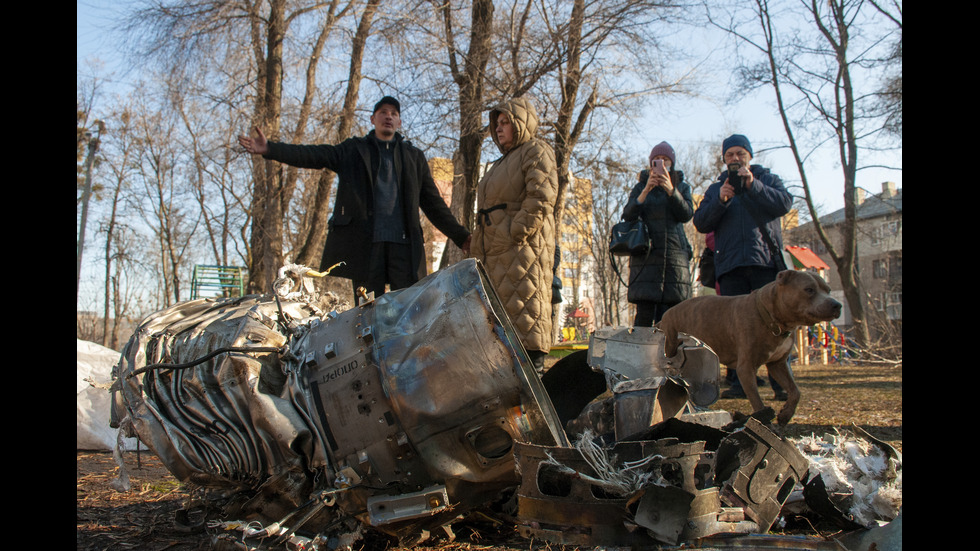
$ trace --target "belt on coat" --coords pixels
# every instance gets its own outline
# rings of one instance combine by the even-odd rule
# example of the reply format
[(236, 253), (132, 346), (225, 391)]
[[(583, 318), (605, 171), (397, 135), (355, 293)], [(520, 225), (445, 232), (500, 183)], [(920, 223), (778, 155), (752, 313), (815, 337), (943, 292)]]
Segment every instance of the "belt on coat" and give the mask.
[(480, 224), (484, 226), (488, 226), (492, 225), (490, 220), (489, 213), (498, 210), (504, 209), (507, 207), (507, 203), (502, 203), (483, 209), (479, 209), (477, 212), (478, 215), (477, 220)]

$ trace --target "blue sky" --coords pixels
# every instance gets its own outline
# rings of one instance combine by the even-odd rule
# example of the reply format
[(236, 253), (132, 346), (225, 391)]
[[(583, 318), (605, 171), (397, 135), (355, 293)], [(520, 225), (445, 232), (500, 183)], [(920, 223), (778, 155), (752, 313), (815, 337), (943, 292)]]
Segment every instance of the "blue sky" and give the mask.
[[(735, 106), (727, 106), (714, 97), (723, 97), (727, 83), (719, 80), (716, 91), (708, 90), (701, 99), (681, 98), (658, 102), (655, 110), (648, 112), (640, 127), (650, 129), (648, 135), (635, 141), (635, 153), (638, 165), (644, 161), (650, 148), (661, 141), (667, 140), (678, 150), (704, 141), (717, 143), (720, 152), (720, 142), (725, 136), (736, 132), (748, 136), (757, 152), (767, 150), (762, 156), (765, 165), (781, 176), (794, 194), (802, 195), (795, 163), (788, 149), (779, 147), (787, 142), (771, 91), (759, 89)], [(126, 76), (107, 25), (118, 12), (121, 2), (106, 0), (76, 0), (77, 30), (77, 69), (79, 76), (91, 73), (87, 62), (97, 58), (102, 63), (101, 74), (113, 73), (116, 85), (125, 86)], [(820, 151), (808, 165), (808, 178), (822, 215), (843, 207), (843, 185), (836, 149), (827, 147)], [(872, 194), (880, 192), (882, 181), (892, 181), (902, 188), (902, 154), (900, 150), (873, 155), (864, 151), (859, 156), (863, 164), (876, 164), (899, 169), (869, 168), (859, 171), (858, 185)], [(699, 31), (705, 33), (686, 43), (712, 46), (720, 44), (723, 38), (707, 31)], [(683, 169), (683, 158), (678, 163)]]

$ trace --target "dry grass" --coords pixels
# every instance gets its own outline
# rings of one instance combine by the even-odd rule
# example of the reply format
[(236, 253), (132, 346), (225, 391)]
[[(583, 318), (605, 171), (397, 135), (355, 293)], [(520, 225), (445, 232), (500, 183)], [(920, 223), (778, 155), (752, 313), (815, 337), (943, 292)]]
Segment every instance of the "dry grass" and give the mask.
[[(795, 379), (800, 387), (802, 396), (795, 416), (781, 434), (787, 437), (798, 437), (813, 433), (819, 436), (833, 433), (835, 429), (857, 425), (873, 436), (890, 444), (901, 452), (902, 446), (902, 366), (876, 365), (846, 366), (842, 365), (811, 365), (807, 366), (794, 366)], [(721, 399), (711, 407), (732, 412), (750, 413), (748, 401), (736, 399)], [(774, 399), (771, 388), (761, 388), (761, 394), (765, 403), (778, 412), (782, 404)]]
[(184, 534), (174, 529), (174, 513), (183, 507), (187, 495), (182, 486), (167, 470), (156, 456), (147, 452), (128, 452), (124, 454), (131, 488), (128, 492), (120, 492), (111, 487), (112, 481), (120, 474), (111, 453), (77, 451), (76, 549), (90, 551), (113, 549), (148, 551), (198, 551), (210, 549), (208, 540), (199, 534)]

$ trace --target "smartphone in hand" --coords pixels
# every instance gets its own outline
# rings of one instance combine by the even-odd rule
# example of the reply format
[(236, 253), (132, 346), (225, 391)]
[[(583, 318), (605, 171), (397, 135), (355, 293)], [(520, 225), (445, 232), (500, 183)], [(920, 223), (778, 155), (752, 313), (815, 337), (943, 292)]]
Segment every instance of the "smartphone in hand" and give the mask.
[(741, 194), (744, 190), (744, 180), (742, 176), (737, 173), (741, 167), (741, 163), (731, 163), (727, 165), (729, 182), (733, 187), (736, 194)]

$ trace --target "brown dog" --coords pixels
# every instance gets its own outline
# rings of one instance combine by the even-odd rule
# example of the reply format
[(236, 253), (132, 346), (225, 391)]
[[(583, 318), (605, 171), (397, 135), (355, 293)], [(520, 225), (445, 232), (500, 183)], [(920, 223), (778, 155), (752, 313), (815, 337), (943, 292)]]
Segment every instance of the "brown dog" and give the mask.
[(754, 411), (764, 408), (756, 382), (756, 373), (762, 364), (766, 364), (770, 376), (787, 391), (787, 399), (777, 418), (780, 424), (787, 424), (794, 414), (800, 399), (800, 393), (786, 361), (794, 344), (792, 332), (798, 326), (833, 320), (841, 315), (842, 304), (829, 296), (830, 286), (820, 277), (804, 271), (785, 270), (779, 273), (776, 280), (746, 295), (734, 296), (707, 296), (688, 299), (668, 309), (658, 326), (665, 334), (665, 353), (668, 358), (675, 355), (679, 346), (678, 331), (699, 338), (716, 353), (721, 363), (734, 368)]

